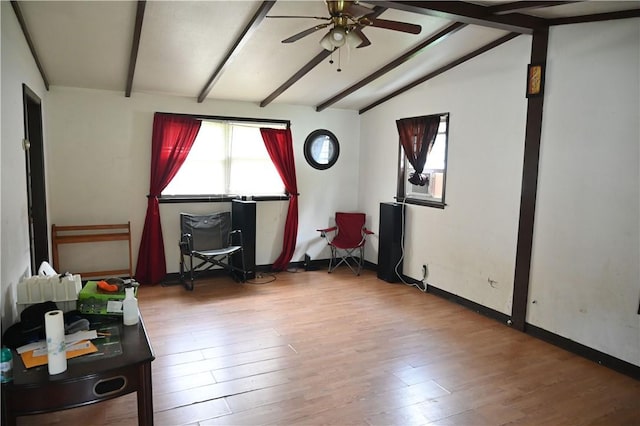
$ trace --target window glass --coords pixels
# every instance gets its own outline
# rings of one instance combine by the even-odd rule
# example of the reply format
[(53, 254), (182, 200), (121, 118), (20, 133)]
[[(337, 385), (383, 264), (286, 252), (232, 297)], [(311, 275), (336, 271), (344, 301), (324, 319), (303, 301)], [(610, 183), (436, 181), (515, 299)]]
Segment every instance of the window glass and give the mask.
[(402, 169), (400, 175), (403, 182), (399, 182), (398, 189), (399, 197), (410, 203), (429, 205), (437, 207), (444, 207), (448, 137), (448, 128), (449, 114), (441, 114), (441, 119), (437, 135), (430, 153), (428, 154), (422, 174), (428, 181), (427, 185), (421, 186), (412, 184), (407, 180), (415, 171), (413, 167), (407, 159), (403, 149), (400, 149), (401, 160), (400, 165)]
[(324, 164), (328, 164), (330, 159), (333, 155), (334, 151), (332, 142), (326, 134), (324, 137), (315, 139), (311, 146), (311, 152), (313, 157), (317, 159), (318, 163)]
[(238, 125), (231, 125), (231, 161), (229, 185), (229, 193), (244, 195), (271, 195), (284, 193), (284, 187), (280, 177), (268, 154), (258, 127)]
[[(280, 177), (267, 152), (259, 129), (266, 126), (255, 123), (236, 123), (219, 121), (203, 120), (200, 130), (186, 160), (176, 175), (161, 194), (166, 196), (177, 195), (278, 195), (284, 194), (284, 186)], [(271, 125), (265, 127), (278, 127)]]

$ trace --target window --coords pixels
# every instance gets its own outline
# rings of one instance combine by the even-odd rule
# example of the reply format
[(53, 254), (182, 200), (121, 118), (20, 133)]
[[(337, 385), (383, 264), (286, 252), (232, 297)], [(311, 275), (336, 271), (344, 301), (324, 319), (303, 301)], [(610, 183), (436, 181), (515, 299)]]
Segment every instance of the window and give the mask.
[(335, 135), (330, 131), (323, 129), (318, 129), (310, 133), (306, 139), (304, 145), (304, 154), (308, 164), (314, 168), (320, 170), (324, 170), (333, 166), (337, 161), (339, 154), (339, 144)]
[(407, 180), (415, 173), (415, 170), (407, 158), (401, 145), (400, 148), (399, 175), (398, 190), (398, 198), (412, 204), (417, 204), (430, 206), (444, 208), (445, 204), (445, 190), (448, 140), (448, 129), (449, 113), (440, 114), (440, 121), (434, 143), (432, 148), (428, 155), (421, 175), (427, 183), (423, 186), (414, 184)]
[(285, 128), (286, 124), (267, 124), (248, 121), (244, 122), (204, 119), (195, 141), (184, 163), (176, 175), (162, 193), (162, 197), (207, 195), (211, 196), (241, 196), (284, 195), (284, 185), (265, 147), (260, 131), (260, 127)]

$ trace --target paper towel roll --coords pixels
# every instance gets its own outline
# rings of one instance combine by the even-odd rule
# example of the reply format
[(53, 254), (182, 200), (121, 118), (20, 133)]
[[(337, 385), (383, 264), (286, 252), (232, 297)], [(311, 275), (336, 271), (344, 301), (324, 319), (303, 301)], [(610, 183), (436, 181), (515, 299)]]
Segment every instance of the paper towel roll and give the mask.
[(45, 315), (45, 331), (47, 344), (48, 360), (48, 370), (50, 375), (58, 374), (64, 372), (67, 368), (66, 349), (64, 329), (63, 310), (48, 311)]

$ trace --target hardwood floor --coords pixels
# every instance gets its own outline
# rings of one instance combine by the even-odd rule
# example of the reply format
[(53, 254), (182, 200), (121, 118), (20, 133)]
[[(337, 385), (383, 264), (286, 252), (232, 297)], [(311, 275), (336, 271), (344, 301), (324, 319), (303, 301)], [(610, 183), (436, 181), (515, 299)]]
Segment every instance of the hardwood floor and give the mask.
[[(155, 425), (506, 425), (640, 425), (640, 382), (515, 330), (451, 302), (404, 285), (386, 283), (367, 270), (358, 278), (345, 269), (329, 274), (324, 271), (281, 273), (269, 284), (238, 284), (226, 278), (198, 281), (192, 293), (179, 286), (139, 288), (139, 304), (157, 358), (153, 363)], [(73, 424), (116, 425), (137, 425), (135, 394), (109, 401), (63, 412), (19, 418), (19, 425)]]

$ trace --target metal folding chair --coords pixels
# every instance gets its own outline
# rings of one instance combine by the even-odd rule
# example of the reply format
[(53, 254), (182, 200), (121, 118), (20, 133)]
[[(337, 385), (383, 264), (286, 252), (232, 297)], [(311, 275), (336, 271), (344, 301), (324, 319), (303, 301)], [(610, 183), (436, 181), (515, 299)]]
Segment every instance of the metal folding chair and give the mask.
[[(231, 212), (226, 212), (200, 215), (185, 213), (180, 213), (181, 239), (179, 244), (181, 253), (180, 260), (180, 282), (189, 290), (193, 290), (196, 274), (201, 272), (210, 270), (216, 267), (221, 268), (229, 272), (235, 280), (246, 281), (246, 271), (244, 260), (242, 234), (240, 230), (231, 230)], [(194, 258), (196, 263), (194, 267)]]
[(335, 216), (335, 226), (324, 229), (317, 229), (321, 233), (321, 237), (326, 239), (331, 249), (331, 257), (328, 272), (330, 273), (342, 264), (346, 264), (354, 274), (359, 276), (364, 264), (364, 253), (366, 237), (374, 233), (365, 227), (366, 215), (363, 213), (351, 213), (337, 212)]

